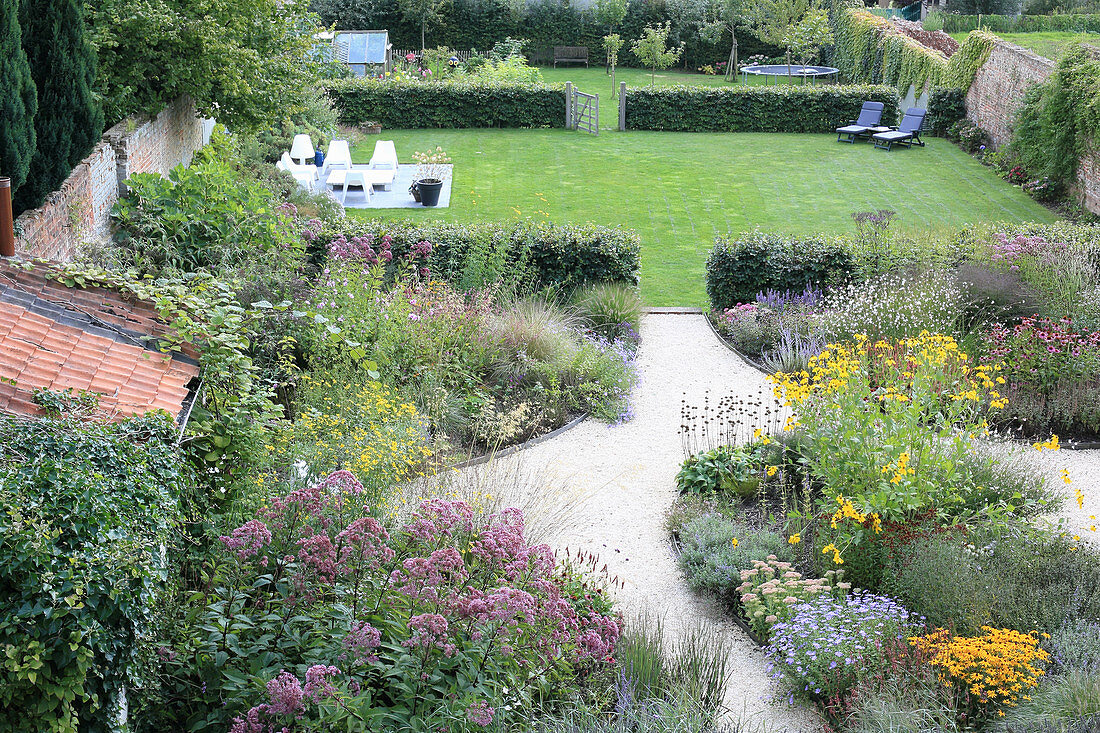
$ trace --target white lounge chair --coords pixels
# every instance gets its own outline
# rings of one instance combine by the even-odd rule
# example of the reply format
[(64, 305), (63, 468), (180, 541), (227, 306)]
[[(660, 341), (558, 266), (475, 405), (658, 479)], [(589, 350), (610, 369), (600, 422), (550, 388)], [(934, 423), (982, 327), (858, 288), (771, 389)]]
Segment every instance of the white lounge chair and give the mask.
[(394, 141), (381, 140), (376, 142), (374, 152), (369, 162), (368, 166), (371, 171), (389, 172), (388, 179), (381, 182), (382, 187), (386, 190), (390, 189), (399, 167)]
[(349, 145), (346, 140), (334, 140), (330, 142), (320, 175), (322, 178), (326, 178), (330, 171), (338, 169), (349, 170), (353, 168)]
[(307, 191), (312, 192), (318, 179), (318, 175), (316, 166), (308, 164), (302, 165), (295, 163), (292, 159), (289, 153), (284, 151), (280, 159), (276, 164), (277, 168), (291, 173), (300, 186), (306, 189)]

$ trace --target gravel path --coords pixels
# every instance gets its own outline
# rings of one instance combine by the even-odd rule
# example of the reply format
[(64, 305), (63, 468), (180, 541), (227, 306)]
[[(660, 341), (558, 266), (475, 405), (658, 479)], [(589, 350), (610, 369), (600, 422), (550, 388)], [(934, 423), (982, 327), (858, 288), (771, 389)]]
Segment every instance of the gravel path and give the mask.
[[(1066, 531), (1080, 536), (1082, 540), (1100, 550), (1100, 503), (1100, 450), (1087, 450), (1075, 451), (1065, 450), (1040, 452), (1029, 447), (1018, 449), (1024, 460), (1039, 468), (1051, 487), (1065, 497), (1060, 510), (1052, 516), (1054, 521), (1064, 520)], [(1083, 505), (1079, 507), (1075, 493), (1076, 488), (1082, 493)], [(1071, 483), (1067, 485), (1062, 478), (1062, 469), (1067, 470)], [(1096, 531), (1089, 530), (1095, 525)]]
[(699, 405), (709, 389), (712, 401), (733, 392), (751, 396), (767, 386), (761, 374), (748, 366), (716, 340), (702, 315), (655, 314), (644, 317), (641, 327), (642, 344), (638, 358), (640, 383), (634, 394), (635, 418), (617, 427), (590, 420), (552, 440), (495, 462), (490, 471), (516, 472), (518, 463), (564, 490), (573, 506), (568, 522), (556, 515), (552, 532), (542, 537), (553, 546), (594, 553), (623, 584), (614, 592), (626, 615), (646, 614), (663, 618), (666, 637), (672, 639), (706, 621), (715, 624), (732, 641), (731, 678), (724, 701), (732, 719), (742, 722), (742, 730), (793, 733), (822, 730), (821, 720), (808, 708), (788, 706), (786, 700), (770, 702), (775, 689), (765, 671), (764, 655), (722, 611), (690, 591), (678, 567), (663, 525), (665, 513), (677, 497), (674, 478), (683, 457), (678, 434), (682, 398)]

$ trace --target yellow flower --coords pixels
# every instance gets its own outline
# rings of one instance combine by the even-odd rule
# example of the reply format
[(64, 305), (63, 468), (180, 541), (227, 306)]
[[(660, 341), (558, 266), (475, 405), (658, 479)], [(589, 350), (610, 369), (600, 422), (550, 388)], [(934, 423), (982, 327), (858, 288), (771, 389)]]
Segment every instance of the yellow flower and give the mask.
[(771, 465), (766, 467), (766, 472), (768, 477), (774, 477), (778, 471), (778, 466)]
[(733, 538), (732, 541), (732, 547), (736, 548), (739, 544), (739, 542), (737, 538)]
[(788, 540), (788, 544), (794, 545), (798, 544), (801, 540), (799, 533), (795, 533), (790, 536)]

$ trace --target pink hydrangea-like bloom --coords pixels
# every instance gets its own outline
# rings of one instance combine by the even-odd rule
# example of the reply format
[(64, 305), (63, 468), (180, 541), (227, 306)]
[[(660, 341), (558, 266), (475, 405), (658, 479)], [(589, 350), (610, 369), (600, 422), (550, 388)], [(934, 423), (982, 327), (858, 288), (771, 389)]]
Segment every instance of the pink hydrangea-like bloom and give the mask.
[(339, 671), (335, 666), (313, 665), (306, 671), (306, 680), (303, 692), (305, 698), (315, 702), (326, 698), (335, 696), (336, 690), (327, 677), (339, 675)]
[(467, 719), (471, 722), (482, 727), (485, 727), (491, 724), (494, 716), (494, 708), (488, 706), (485, 701), (479, 701), (472, 704), (467, 708), (466, 715)]
[(372, 664), (378, 661), (378, 657), (371, 653), (381, 645), (381, 632), (369, 623), (365, 622), (354, 622), (352, 628), (351, 633), (345, 638), (343, 644), (346, 650), (345, 654), (341, 655), (341, 658), (350, 658), (354, 664)]
[(298, 558), (304, 568), (310, 568), (324, 582), (333, 582), (338, 572), (335, 549), (329, 537), (325, 534), (317, 534), (299, 540), (297, 544), (301, 547)]
[(410, 522), (404, 528), (408, 534), (424, 542), (432, 542), (443, 537), (452, 537), (456, 531), (473, 531), (473, 510), (464, 502), (458, 501), (452, 502), (440, 499), (432, 499), (422, 503)]
[(441, 648), (445, 656), (452, 656), (457, 650), (456, 646), (448, 640), (449, 627), (446, 618), (438, 614), (426, 613), (411, 617), (406, 625), (414, 634), (405, 642), (405, 646), (412, 648), (422, 648), (426, 649)]
[(227, 549), (234, 552), (239, 560), (244, 560), (257, 554), (272, 541), (272, 534), (265, 523), (257, 519), (253, 519), (233, 530), (229, 536), (220, 536), (219, 539)]
[(364, 561), (373, 569), (378, 569), (380, 565), (391, 561), (395, 555), (394, 550), (388, 546), (389, 534), (379, 521), (371, 517), (365, 517), (356, 520), (336, 536), (337, 544), (340, 548), (340, 560), (347, 565)]
[(286, 671), (281, 671), (277, 677), (269, 681), (266, 686), (269, 698), (268, 711), (276, 715), (294, 715), (300, 717), (305, 710), (303, 699), (304, 693), (300, 682), (296, 676)]

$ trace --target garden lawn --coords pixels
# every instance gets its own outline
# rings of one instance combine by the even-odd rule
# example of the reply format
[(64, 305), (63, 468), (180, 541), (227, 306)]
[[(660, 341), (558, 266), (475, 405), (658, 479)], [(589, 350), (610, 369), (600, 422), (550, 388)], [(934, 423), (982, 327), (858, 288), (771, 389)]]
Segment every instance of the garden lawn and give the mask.
[[(562, 83), (570, 80), (583, 92), (600, 94), (602, 98), (605, 91), (611, 92), (611, 77), (605, 71), (602, 62), (597, 66), (594, 62), (591, 67), (578, 66), (538, 67), (546, 83)], [(710, 75), (673, 69), (658, 72), (653, 76), (652, 83), (661, 86), (681, 85), (696, 86), (731, 86), (736, 82), (726, 82), (723, 75)], [(615, 76), (616, 82), (626, 82), (629, 87), (651, 86), (651, 75), (648, 70), (635, 68), (617, 67)], [(762, 83), (762, 78), (754, 77), (749, 80), (756, 83)]]
[[(456, 164), (449, 209), (348, 210), (354, 216), (433, 218), (462, 222), (525, 219), (624, 226), (638, 231), (642, 246), (642, 296), (650, 306), (705, 306), (704, 263), (716, 234), (737, 233), (754, 229), (795, 234), (853, 232), (852, 212), (884, 208), (897, 211), (901, 230), (946, 229), (981, 221), (1054, 221), (1054, 215), (944, 139), (930, 139), (926, 147), (885, 152), (866, 144), (838, 144), (833, 135), (740, 133), (603, 132), (598, 136), (562, 130), (387, 130), (384, 138), (394, 140), (401, 161), (410, 162), (413, 151), (442, 145)], [(376, 138), (368, 137), (352, 151), (355, 163), (367, 163)]]
[[(1028, 49), (1041, 56), (1054, 60), (1058, 60), (1065, 46), (1076, 41), (1094, 45), (1100, 45), (1100, 34), (1088, 33), (1058, 32), (1035, 32), (1033, 33), (998, 33), (997, 35), (1005, 40)], [(952, 33), (952, 37), (962, 42), (968, 34), (964, 33)]]

